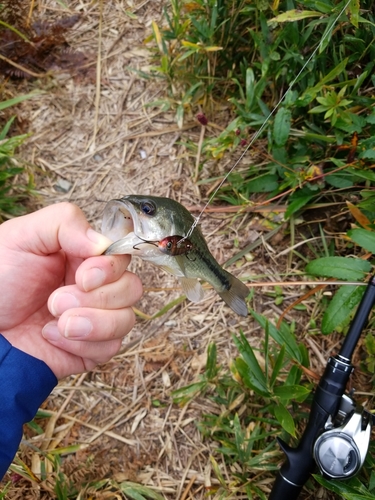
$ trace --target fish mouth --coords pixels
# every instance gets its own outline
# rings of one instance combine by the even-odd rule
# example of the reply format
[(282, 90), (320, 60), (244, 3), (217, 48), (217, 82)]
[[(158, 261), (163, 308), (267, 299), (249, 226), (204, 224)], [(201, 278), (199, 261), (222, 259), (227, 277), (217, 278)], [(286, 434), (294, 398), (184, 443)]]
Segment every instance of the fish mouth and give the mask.
[(122, 200), (111, 200), (106, 206), (103, 215), (101, 232), (104, 235), (113, 241), (113, 242), (104, 253), (105, 255), (122, 254), (133, 254), (137, 248), (137, 246), (144, 241), (136, 235), (134, 229), (136, 219), (134, 210), (131, 204), (127, 203)]
[(111, 200), (106, 206), (104, 210), (101, 229), (102, 234), (110, 239), (114, 242), (126, 236), (132, 232), (134, 232), (134, 211), (132, 208), (131, 204), (126, 203), (121, 200)]
[(141, 221), (135, 208), (132, 203), (123, 199), (118, 200), (111, 200), (106, 206), (104, 210), (101, 229), (101, 233), (113, 241), (104, 253), (105, 255), (124, 254), (132, 254), (142, 256), (146, 253), (154, 252), (156, 247), (155, 242), (150, 239), (144, 238), (138, 235), (143, 235), (143, 230)]

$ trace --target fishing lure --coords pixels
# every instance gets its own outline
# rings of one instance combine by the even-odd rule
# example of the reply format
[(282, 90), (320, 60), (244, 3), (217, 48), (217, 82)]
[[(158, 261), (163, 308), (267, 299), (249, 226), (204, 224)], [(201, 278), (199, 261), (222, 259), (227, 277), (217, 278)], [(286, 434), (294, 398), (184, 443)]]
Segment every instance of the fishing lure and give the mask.
[(193, 250), (194, 246), (190, 240), (178, 235), (171, 235), (173, 236), (168, 236), (159, 241), (157, 240), (147, 240), (139, 237), (142, 241), (132, 246), (136, 250), (140, 250), (138, 247), (143, 244), (150, 244), (156, 247), (165, 254), (172, 256), (186, 255)]
[(173, 256), (182, 255), (187, 254), (192, 251), (194, 247), (190, 240), (178, 235), (170, 236), (164, 238), (158, 242), (158, 248), (164, 253)]

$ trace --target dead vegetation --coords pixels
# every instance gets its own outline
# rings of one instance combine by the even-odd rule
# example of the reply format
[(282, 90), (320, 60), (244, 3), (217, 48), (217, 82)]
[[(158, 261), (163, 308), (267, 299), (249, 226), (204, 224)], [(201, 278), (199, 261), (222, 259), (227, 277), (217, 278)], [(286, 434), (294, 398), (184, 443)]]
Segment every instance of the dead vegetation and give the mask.
[(0, 74), (14, 78), (25, 79), (43, 77), (49, 70), (65, 71), (77, 80), (92, 79), (95, 75), (94, 66), (89, 56), (78, 50), (71, 47), (65, 37), (65, 33), (79, 22), (81, 15), (75, 14), (47, 21), (40, 17), (33, 15), (33, 4), (16, 0), (2, 2), (1, 19), (3, 23), (0, 30)]

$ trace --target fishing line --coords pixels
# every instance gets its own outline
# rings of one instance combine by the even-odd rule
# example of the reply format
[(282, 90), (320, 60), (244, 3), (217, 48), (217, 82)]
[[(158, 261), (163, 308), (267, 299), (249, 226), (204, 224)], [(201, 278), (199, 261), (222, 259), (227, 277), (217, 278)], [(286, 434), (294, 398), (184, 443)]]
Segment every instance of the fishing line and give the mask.
[(287, 89), (273, 109), (269, 114), (257, 132), (256, 131), (251, 140), (235, 163), (230, 169), (216, 188), (204, 206), (200, 213), (195, 219), (191, 227), (186, 235), (183, 239), (189, 238), (200, 221), (203, 214), (208, 206), (212, 201), (229, 176), (236, 168), (242, 160), (249, 149), (259, 137), (267, 125), (270, 119), (276, 112), (308, 65), (312, 59), (313, 59), (327, 37), (331, 34), (336, 24), (349, 5), (352, 0), (348, 0), (336, 18), (329, 29), (325, 33), (317, 46), (313, 51), (297, 75), (292, 81)]

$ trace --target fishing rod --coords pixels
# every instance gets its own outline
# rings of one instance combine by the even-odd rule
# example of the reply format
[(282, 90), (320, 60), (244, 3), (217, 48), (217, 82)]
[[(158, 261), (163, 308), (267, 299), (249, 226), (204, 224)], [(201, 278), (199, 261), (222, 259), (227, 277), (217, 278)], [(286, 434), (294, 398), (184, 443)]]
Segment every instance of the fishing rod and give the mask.
[(375, 303), (375, 275), (370, 279), (347, 335), (338, 354), (330, 357), (315, 393), (307, 426), (297, 447), (292, 448), (278, 437), (278, 441), (287, 458), (279, 472), (268, 500), (293, 500), (297, 499), (304, 485), (314, 471), (318, 468), (324, 477), (331, 479), (347, 479), (357, 474), (365, 460), (369, 445), (372, 425), (375, 421), (375, 417), (362, 407), (358, 407), (352, 397), (352, 393), (345, 393), (347, 382), (354, 369), (351, 359), (362, 332), (367, 323), (370, 312)]

